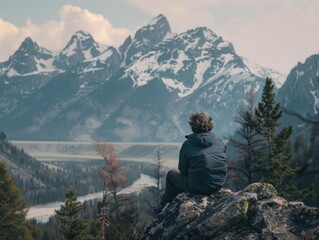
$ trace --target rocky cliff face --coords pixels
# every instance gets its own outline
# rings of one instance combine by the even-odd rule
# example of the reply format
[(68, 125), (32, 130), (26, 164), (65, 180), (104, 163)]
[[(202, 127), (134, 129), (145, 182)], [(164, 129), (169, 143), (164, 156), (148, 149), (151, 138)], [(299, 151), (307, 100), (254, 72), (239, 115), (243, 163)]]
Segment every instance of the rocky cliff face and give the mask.
[(189, 194), (181, 193), (171, 204), (167, 204), (165, 208), (158, 214), (155, 220), (146, 230), (143, 239), (148, 240), (163, 239), (167, 240), (172, 239), (190, 239), (194, 240), (199, 239), (299, 239), (319, 239), (319, 209), (306, 206), (301, 202), (289, 202), (278, 196), (274, 187), (269, 184), (254, 183), (248, 186), (243, 190), (235, 193), (227, 189), (223, 189), (211, 196), (193, 196)]

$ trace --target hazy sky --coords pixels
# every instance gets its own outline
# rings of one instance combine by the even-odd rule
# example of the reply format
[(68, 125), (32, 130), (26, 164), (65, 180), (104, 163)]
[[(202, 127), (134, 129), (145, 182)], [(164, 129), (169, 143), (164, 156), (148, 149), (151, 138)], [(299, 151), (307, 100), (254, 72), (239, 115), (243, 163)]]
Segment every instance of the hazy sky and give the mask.
[(59, 0), (0, 0), (0, 61), (5, 61), (19, 46), (25, 37), (29, 36), (40, 45), (51, 50), (62, 49), (75, 31), (84, 30), (90, 33), (97, 42), (118, 47), (129, 34), (134, 34), (135, 30), (162, 12), (167, 18), (173, 32), (179, 33), (191, 28), (202, 26), (207, 26), (226, 40), (232, 42), (237, 53), (263, 66), (272, 68), (286, 74), (299, 62), (303, 62), (308, 56), (319, 53), (319, 0), (71, 0), (67, 1)]

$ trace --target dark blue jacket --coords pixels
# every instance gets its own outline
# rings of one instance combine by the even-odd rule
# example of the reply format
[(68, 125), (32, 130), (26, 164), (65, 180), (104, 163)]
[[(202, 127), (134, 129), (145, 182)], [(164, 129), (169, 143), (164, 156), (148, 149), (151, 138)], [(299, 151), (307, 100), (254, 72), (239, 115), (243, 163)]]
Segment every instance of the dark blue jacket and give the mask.
[(206, 132), (208, 133), (193, 134), (186, 136), (187, 140), (184, 142), (180, 151), (178, 168), (182, 174), (186, 176), (187, 185), (190, 193), (197, 194), (210, 194), (217, 191), (221, 188), (225, 181), (227, 170), (226, 155), (225, 153), (226, 149), (225, 145), (221, 139), (211, 132)]

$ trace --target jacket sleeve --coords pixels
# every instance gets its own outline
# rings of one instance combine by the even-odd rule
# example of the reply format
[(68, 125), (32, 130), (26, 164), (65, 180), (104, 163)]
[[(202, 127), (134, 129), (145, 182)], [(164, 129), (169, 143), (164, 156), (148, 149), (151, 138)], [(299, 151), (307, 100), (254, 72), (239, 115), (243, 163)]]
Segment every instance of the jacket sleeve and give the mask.
[(181, 174), (186, 176), (188, 175), (188, 171), (189, 165), (187, 154), (185, 149), (186, 147), (185, 148), (185, 143), (183, 143), (183, 144), (180, 151), (179, 157), (179, 161), (178, 168), (181, 173)]

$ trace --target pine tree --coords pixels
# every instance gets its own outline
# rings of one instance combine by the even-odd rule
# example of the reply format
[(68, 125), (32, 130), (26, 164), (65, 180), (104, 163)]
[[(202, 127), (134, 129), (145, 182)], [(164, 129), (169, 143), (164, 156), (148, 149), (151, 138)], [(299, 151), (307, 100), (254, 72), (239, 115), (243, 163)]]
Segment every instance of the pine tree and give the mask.
[(32, 235), (30, 225), (26, 218), (27, 210), (25, 201), (23, 200), (22, 196), (13, 179), (8, 172), (5, 165), (4, 161), (0, 159), (0, 240), (27, 240), (32, 239)]
[[(277, 127), (281, 125), (279, 121), (282, 115), (282, 111), (280, 109), (280, 103), (275, 102), (275, 94), (274, 90), (275, 86), (271, 78), (267, 77), (265, 85), (263, 89), (261, 100), (258, 104), (258, 106), (255, 111), (256, 119), (256, 130), (260, 135), (264, 137), (267, 156), (266, 154), (266, 160), (265, 164), (271, 164), (271, 160), (273, 155), (273, 143), (276, 136), (276, 131)], [(289, 134), (288, 138), (291, 136)]]
[(274, 84), (271, 78), (267, 78), (263, 89), (261, 101), (258, 104), (258, 106), (255, 111), (256, 119), (253, 124), (256, 130), (264, 140), (263, 147), (261, 150), (262, 154), (262, 161), (259, 166), (261, 174), (263, 172), (263, 181), (268, 182), (274, 185), (280, 195), (289, 199), (300, 200), (308, 190), (302, 191), (297, 188), (294, 182), (297, 168), (292, 165), (292, 154), (290, 150), (290, 137), (292, 133), (292, 126), (286, 126), (282, 127), (280, 121), (282, 114), (280, 103), (276, 102), (275, 99)]
[(62, 239), (67, 240), (78, 240), (85, 239), (85, 234), (87, 226), (87, 223), (79, 217), (79, 212), (82, 208), (82, 203), (77, 200), (77, 196), (75, 190), (76, 189), (70, 188), (66, 193), (66, 199), (64, 205), (61, 205), (61, 207), (58, 211), (57, 209), (56, 212), (60, 220), (61, 224), (60, 228), (60, 232)]

